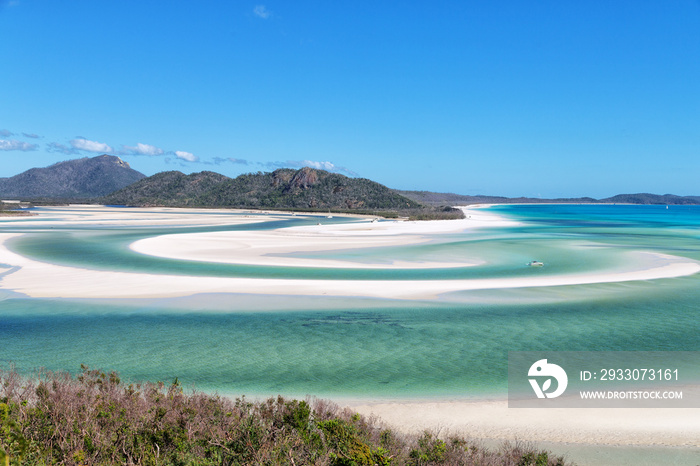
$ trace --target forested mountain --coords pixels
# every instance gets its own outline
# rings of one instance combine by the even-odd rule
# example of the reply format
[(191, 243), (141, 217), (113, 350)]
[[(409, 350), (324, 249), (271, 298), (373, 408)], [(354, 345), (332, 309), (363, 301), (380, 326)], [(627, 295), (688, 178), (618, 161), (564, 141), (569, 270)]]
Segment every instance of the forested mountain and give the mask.
[(188, 175), (175, 171), (165, 172), (146, 178), (101, 199), (103, 203), (111, 204), (143, 206), (231, 207), (246, 208), (316, 210), (383, 210), (418, 209), (422, 207), (420, 203), (411, 200), (378, 183), (363, 178), (349, 178), (343, 175), (306, 167), (301, 169), (279, 169), (269, 173), (243, 174), (234, 179), (212, 172), (202, 172)]
[(84, 158), (60, 162), (45, 168), (33, 168), (10, 178), (0, 178), (0, 198), (9, 199), (65, 199), (94, 198), (108, 194), (131, 184), (146, 176), (132, 168), (117, 156), (103, 155), (92, 158)]

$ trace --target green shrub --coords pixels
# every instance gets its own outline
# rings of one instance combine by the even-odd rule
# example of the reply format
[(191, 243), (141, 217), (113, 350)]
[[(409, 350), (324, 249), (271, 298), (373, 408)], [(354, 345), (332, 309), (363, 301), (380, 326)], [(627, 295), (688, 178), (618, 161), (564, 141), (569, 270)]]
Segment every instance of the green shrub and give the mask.
[[(345, 421), (341, 419), (330, 419), (330, 420), (319, 422), (318, 427), (323, 431), (327, 446), (330, 450), (330, 454), (331, 464), (335, 466), (361, 466), (365, 465), (370, 466), (377, 465), (381, 466), (390, 464), (391, 460), (388, 451), (380, 447), (374, 448), (368, 443), (368, 439), (363, 437), (362, 432), (351, 422)], [(357, 422), (361, 418), (353, 416), (352, 421)]]
[(437, 463), (441, 463), (445, 461), (447, 457), (447, 446), (444, 441), (436, 437), (426, 430), (418, 440), (418, 448), (411, 450), (410, 457), (414, 460), (414, 464)]
[(0, 465), (52, 465), (59, 464), (216, 465), (287, 464), (297, 466), (312, 464), (343, 466), (456, 464), (463, 465), (490, 464), (555, 465), (564, 464), (562, 459), (553, 460), (544, 452), (514, 447), (495, 452), (478, 447), (461, 437), (450, 437), (446, 441), (427, 431), (419, 436), (405, 436), (387, 428), (374, 418), (368, 418), (323, 400), (286, 400), (282, 396), (255, 403), (243, 398), (233, 400), (199, 393), (185, 394), (177, 378), (169, 387), (162, 383), (124, 384), (116, 374), (93, 370), (84, 366), (76, 378), (64, 373), (42, 374), (32, 379), (21, 378), (16, 372), (0, 370)]
[(12, 465), (20, 465), (31, 448), (31, 443), (23, 434), (20, 424), (11, 416), (11, 411), (16, 411), (10, 407), (16, 408), (17, 407), (2, 401), (0, 404), (0, 464), (7, 466)]

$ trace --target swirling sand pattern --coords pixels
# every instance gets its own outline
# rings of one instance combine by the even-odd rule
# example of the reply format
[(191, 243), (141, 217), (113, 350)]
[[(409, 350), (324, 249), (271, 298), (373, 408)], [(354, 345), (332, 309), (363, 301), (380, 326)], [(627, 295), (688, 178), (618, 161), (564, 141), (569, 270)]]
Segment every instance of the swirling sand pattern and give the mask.
[[(504, 397), (508, 350), (700, 350), (700, 324), (697, 318), (700, 209), (611, 206), (517, 206), (471, 211), (463, 222), (411, 223), (237, 212), (87, 208), (44, 208), (31, 220), (0, 223), (0, 360), (27, 372), (42, 366), (52, 370), (77, 370), (82, 363), (120, 372), (125, 379), (171, 380), (177, 376), (187, 386), (229, 394), (319, 396), (357, 400), (354, 405), (365, 413), (376, 412), (409, 428), (446, 426), (483, 437), (600, 443), (692, 445), (700, 438), (699, 416), (685, 409), (632, 415), (596, 412), (585, 417), (553, 413), (535, 423), (529, 416), (508, 411), (501, 401), (477, 401)], [(524, 265), (532, 259), (544, 261), (542, 269)]]

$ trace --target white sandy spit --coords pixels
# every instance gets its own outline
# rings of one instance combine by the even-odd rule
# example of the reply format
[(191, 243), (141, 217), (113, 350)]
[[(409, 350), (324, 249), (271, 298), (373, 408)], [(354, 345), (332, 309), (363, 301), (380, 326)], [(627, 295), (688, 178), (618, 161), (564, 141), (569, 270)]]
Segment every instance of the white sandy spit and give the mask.
[(344, 260), (329, 260), (294, 257), (280, 257), (284, 254), (334, 251), (408, 245), (427, 242), (439, 235), (464, 231), (475, 228), (512, 226), (518, 224), (487, 212), (465, 209), (468, 218), (462, 220), (444, 221), (374, 221), (370, 219), (353, 223), (317, 225), (285, 228), (267, 231), (237, 231), (185, 234), (170, 234), (139, 240), (130, 246), (132, 250), (143, 254), (175, 259), (236, 264), (297, 267), (364, 268), (436, 268), (463, 267), (481, 264), (480, 261), (464, 262), (429, 262), (393, 261), (389, 263), (361, 263)]

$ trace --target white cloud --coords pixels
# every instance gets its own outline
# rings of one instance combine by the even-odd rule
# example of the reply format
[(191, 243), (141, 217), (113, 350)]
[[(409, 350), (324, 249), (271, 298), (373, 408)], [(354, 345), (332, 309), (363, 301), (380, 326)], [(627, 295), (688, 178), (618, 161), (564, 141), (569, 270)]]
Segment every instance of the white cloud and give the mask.
[(112, 148), (107, 144), (80, 138), (69, 141), (72, 147), (78, 150), (82, 150), (92, 152), (114, 152)]
[(46, 145), (48, 152), (58, 152), (63, 153), (69, 155), (75, 155), (79, 153), (78, 149), (68, 147), (62, 144), (55, 142), (51, 142)]
[(357, 173), (345, 167), (337, 166), (333, 163), (329, 161), (318, 161), (304, 160), (301, 162), (297, 162), (302, 166), (306, 166), (331, 172), (338, 173), (343, 173), (350, 176), (358, 176)]
[(0, 129), (0, 136), (3, 137), (8, 137), (13, 136), (14, 133), (13, 133), (6, 129)]
[(22, 133), (24, 137), (36, 139), (40, 138), (42, 137), (38, 135), (33, 133)]
[(15, 140), (8, 140), (0, 139), (0, 150), (7, 151), (32, 151), (37, 149), (39, 147), (35, 144), (31, 144), (26, 142)]
[(264, 19), (268, 19), (270, 17), (271, 13), (264, 5), (258, 5), (254, 7), (253, 13), (260, 18)]
[(175, 151), (175, 154), (177, 158), (190, 162), (196, 162), (198, 161), (198, 157), (197, 157), (193, 154), (189, 152), (181, 151)]
[(269, 169), (286, 168), (297, 168), (308, 167), (327, 171), (337, 173), (343, 173), (349, 176), (358, 176), (357, 173), (344, 167), (337, 166), (331, 162), (327, 161), (313, 161), (309, 160), (295, 161), (288, 160), (284, 162), (277, 161), (273, 162), (266, 162), (264, 163), (258, 162), (258, 164)]
[(223, 157), (214, 157), (213, 162), (215, 165), (219, 165), (223, 163), (229, 162), (235, 164), (248, 165), (249, 163), (247, 160), (243, 159), (239, 159), (231, 157), (221, 158)]
[(154, 156), (163, 155), (165, 152), (161, 149), (155, 146), (141, 143), (137, 143), (136, 147), (130, 146), (124, 146), (125, 152), (121, 152), (125, 155), (139, 155)]
[(307, 166), (313, 168), (320, 169), (328, 171), (337, 171), (338, 169), (332, 162), (326, 161), (315, 161), (305, 160), (300, 163), (304, 166)]

